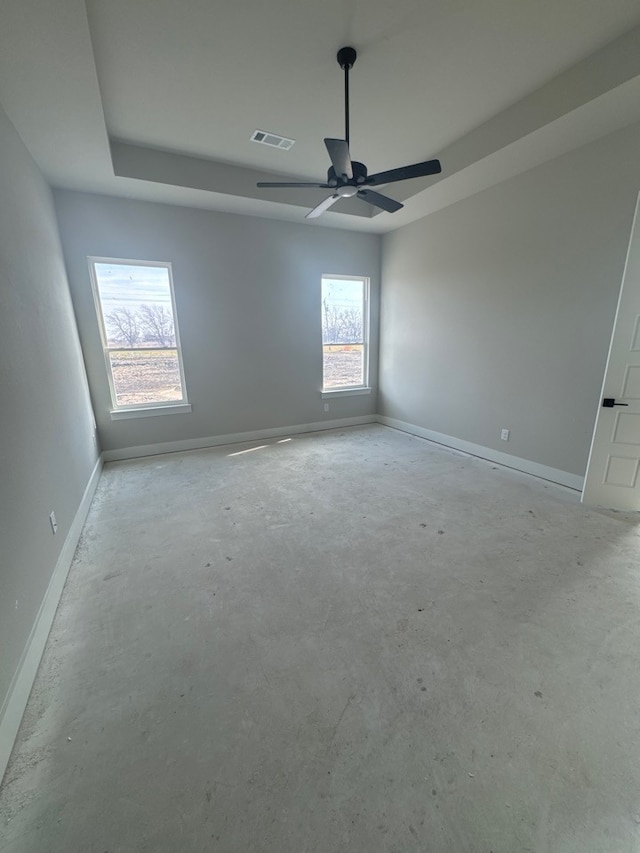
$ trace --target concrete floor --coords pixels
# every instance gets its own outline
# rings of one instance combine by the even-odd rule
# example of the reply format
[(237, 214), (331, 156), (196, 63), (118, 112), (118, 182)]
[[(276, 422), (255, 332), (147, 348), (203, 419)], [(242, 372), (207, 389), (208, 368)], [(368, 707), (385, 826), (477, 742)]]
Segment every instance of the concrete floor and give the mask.
[(0, 796), (1, 851), (8, 853), (342, 853), (462, 853), (580, 853), (640, 851), (640, 589), (638, 516), (584, 509), (575, 493), (377, 425), (266, 442), (150, 458), (107, 465), (76, 556)]

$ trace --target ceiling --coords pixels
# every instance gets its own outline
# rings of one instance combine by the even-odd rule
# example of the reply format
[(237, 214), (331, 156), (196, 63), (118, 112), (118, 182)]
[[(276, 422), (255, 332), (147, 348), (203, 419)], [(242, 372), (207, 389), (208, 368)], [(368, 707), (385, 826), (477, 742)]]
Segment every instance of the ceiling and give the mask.
[[(392, 185), (385, 192), (406, 203), (398, 214), (380, 213), (356, 199), (344, 200), (308, 227), (327, 225), (376, 232), (391, 230), (621, 127), (640, 121), (640, 0), (416, 0), (234, 0), (4, 0), (0, 9), (0, 102), (47, 179), (55, 186), (305, 222), (304, 214), (326, 196), (324, 190), (258, 190), (256, 180), (325, 178), (329, 162), (322, 138), (344, 135), (343, 74), (334, 58), (339, 47), (350, 44), (359, 54), (351, 75), (351, 156), (366, 163), (370, 173), (436, 157), (442, 160), (443, 175)], [(296, 139), (288, 152), (249, 141), (256, 127)]]

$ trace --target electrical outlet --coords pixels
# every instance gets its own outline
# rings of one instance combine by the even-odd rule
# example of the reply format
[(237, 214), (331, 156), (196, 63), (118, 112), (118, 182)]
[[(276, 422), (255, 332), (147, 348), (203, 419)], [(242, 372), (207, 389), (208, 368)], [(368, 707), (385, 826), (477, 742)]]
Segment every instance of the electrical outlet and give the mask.
[(510, 430), (505, 428), (504, 427), (501, 431), (501, 440), (508, 441), (510, 436)]
[(52, 532), (55, 536), (56, 532), (57, 534), (58, 526), (56, 518), (55, 513), (56, 512), (52, 511), (49, 516), (50, 524), (51, 524)]
[(329, 403), (324, 403), (323, 408), (324, 413), (329, 412)]

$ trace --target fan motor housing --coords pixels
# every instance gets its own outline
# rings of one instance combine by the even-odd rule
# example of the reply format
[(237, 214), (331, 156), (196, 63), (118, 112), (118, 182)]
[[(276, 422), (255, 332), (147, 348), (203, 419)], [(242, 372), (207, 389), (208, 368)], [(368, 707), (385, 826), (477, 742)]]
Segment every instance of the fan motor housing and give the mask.
[(346, 179), (337, 176), (333, 166), (330, 167), (327, 174), (327, 183), (330, 187), (363, 185), (367, 177), (367, 168), (363, 163), (356, 161), (351, 161), (353, 175), (353, 179)]

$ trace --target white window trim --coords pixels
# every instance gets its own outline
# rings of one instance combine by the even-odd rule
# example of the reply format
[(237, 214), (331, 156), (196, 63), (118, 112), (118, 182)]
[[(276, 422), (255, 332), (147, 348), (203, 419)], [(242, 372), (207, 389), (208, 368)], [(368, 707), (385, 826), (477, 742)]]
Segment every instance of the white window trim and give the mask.
[(188, 403), (168, 403), (155, 406), (142, 406), (138, 408), (124, 408), (110, 410), (110, 416), (112, 420), (146, 417), (169, 414), (188, 413), (192, 411), (192, 406)]
[[(189, 412), (192, 410), (188, 400), (184, 371), (173, 282), (172, 263), (167, 261), (153, 261), (93, 256), (88, 256), (88, 261), (91, 285), (103, 352), (112, 406), (110, 414), (112, 420)], [(163, 268), (167, 270), (169, 280), (174, 329), (176, 342), (175, 347), (138, 348), (124, 347), (112, 347), (108, 345), (95, 268), (95, 263), (107, 263), (117, 265), (132, 265)], [(176, 350), (183, 396), (180, 400), (165, 402), (157, 402), (134, 405), (118, 405), (109, 356), (109, 351), (142, 350), (155, 350), (169, 349)]]
[(322, 390), (321, 395), (322, 399), (341, 396), (347, 396), (368, 395), (372, 393), (372, 387), (363, 387), (359, 386), (355, 387), (342, 387), (342, 386), (334, 390)]
[(372, 389), (369, 384), (369, 362), (370, 312), (370, 277), (359, 275), (321, 273), (321, 288), (323, 279), (329, 279), (355, 281), (362, 281), (363, 287), (363, 384), (356, 386), (337, 386), (333, 389), (324, 387), (324, 370), (323, 373), (323, 384), (321, 390), (322, 397), (328, 396), (332, 397), (365, 394), (370, 394)]

